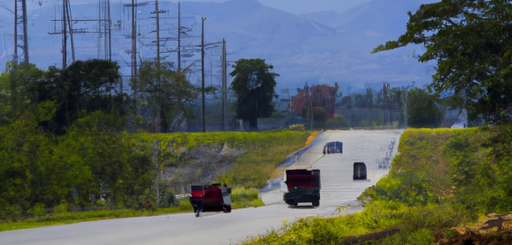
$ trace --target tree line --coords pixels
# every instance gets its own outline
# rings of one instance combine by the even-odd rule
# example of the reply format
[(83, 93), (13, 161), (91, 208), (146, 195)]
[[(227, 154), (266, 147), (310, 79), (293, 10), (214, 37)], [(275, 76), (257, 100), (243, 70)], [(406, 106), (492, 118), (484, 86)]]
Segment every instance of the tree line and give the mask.
[(77, 61), (63, 71), (51, 66), (47, 71), (38, 70), (32, 63), (28, 68), (23, 64), (16, 66), (9, 62), (0, 77), (0, 177), (2, 181), (0, 188), (0, 220), (14, 220), (28, 214), (42, 214), (45, 209), (59, 207), (65, 210), (88, 210), (104, 206), (111, 208), (137, 208), (155, 200), (162, 205), (168, 205), (173, 196), (165, 191), (157, 192), (166, 184), (154, 178), (161, 167), (154, 158), (154, 151), (148, 142), (144, 142), (130, 134), (124, 133), (133, 104), (131, 98), (120, 90), (119, 66), (114, 62), (102, 60), (91, 60), (87, 61)]
[[(368, 87), (364, 93), (354, 93), (344, 96), (342, 92), (338, 92), (339, 87), (336, 82), (333, 87), (326, 84), (312, 85), (310, 86), (306, 83), (303, 89), (297, 89), (297, 95), (293, 96), (291, 102), (292, 105), (291, 110), (301, 116), (308, 119), (319, 121), (324, 128), (342, 128), (368, 126), (388, 126), (394, 123), (402, 127), (439, 127), (443, 119), (445, 110), (443, 106), (445, 103), (425, 88), (413, 87), (391, 87), (389, 83), (383, 83), (383, 87), (378, 91)], [(357, 118), (346, 118), (338, 112), (335, 112), (340, 109), (348, 109), (349, 112), (360, 114)], [(352, 112), (352, 109), (363, 109), (356, 112)], [(375, 116), (375, 110), (381, 111)]]

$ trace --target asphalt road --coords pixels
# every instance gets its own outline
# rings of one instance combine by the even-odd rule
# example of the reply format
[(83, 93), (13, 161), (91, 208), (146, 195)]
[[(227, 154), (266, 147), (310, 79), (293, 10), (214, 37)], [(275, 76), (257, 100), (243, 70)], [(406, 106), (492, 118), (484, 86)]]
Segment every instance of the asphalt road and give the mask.
[[(363, 210), (356, 199), (366, 188), (372, 186), (383, 176), (387, 173), (390, 160), (395, 154), (402, 130), (361, 131), (352, 130), (348, 131), (327, 131), (320, 134), (315, 140), (307, 151), (297, 157), (291, 168), (313, 168), (320, 169), (322, 184), (320, 206), (314, 209), (308, 204), (302, 204), (295, 208), (291, 208), (282, 201), (282, 191), (278, 189), (261, 194), (266, 206), (257, 208), (237, 209), (228, 214), (220, 213), (203, 213), (201, 217), (196, 218), (193, 213), (147, 217), (115, 219), (39, 228), (0, 232), (0, 245), (68, 245), (93, 244), (97, 245), (164, 244), (178, 245), (183, 244), (214, 244), (224, 245), (241, 243), (248, 237), (263, 234), (270, 230), (278, 230), (285, 222), (292, 222), (297, 219), (309, 216), (333, 216), (346, 214)], [(367, 165), (368, 181), (352, 181), (353, 162), (363, 162)], [(343, 141), (343, 154), (322, 155), (323, 146), (330, 141)], [(348, 207), (340, 212), (340, 206)]]

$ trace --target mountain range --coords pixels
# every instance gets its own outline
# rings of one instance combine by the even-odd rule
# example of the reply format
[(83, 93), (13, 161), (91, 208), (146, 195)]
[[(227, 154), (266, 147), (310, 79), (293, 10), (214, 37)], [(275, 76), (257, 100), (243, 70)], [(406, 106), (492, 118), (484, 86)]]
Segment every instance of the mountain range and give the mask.
[[(414, 13), (422, 4), (434, 2), (434, 0), (373, 0), (343, 13), (331, 11), (296, 15), (263, 5), (256, 0), (230, 0), (222, 3), (210, 2), (206, 3), (186, 2), (180, 4), (180, 18), (182, 29), (182, 67), (190, 66), (195, 73), (189, 76), (193, 83), (199, 83), (201, 31), (204, 22), (205, 58), (205, 80), (212, 84), (220, 84), (220, 75), (221, 40), (226, 40), (227, 58), (230, 65), (240, 58), (256, 58), (263, 59), (274, 67), (274, 72), (278, 73), (276, 93), (286, 97), (308, 84), (338, 84), (344, 94), (360, 91), (367, 87), (378, 89), (385, 81), (393, 86), (422, 85), (430, 82), (435, 63), (418, 63), (416, 56), (424, 51), (424, 47), (411, 45), (400, 49), (372, 54), (371, 49), (390, 40), (395, 40), (406, 31), (409, 10)], [(107, 47), (111, 50), (113, 60), (118, 61), (124, 76), (130, 76), (130, 19), (131, 7), (126, 3), (112, 1), (111, 8), (112, 31), (110, 47), (105, 40), (105, 33), (98, 31), (98, 14), (101, 10), (96, 1), (71, 1), (71, 8), (73, 29), (77, 30), (73, 36), (76, 59), (105, 58)], [(29, 61), (44, 70), (52, 65), (62, 66), (61, 1), (40, 1), (38, 6), (33, 1), (28, 13)], [(156, 56), (155, 5), (151, 2), (138, 2), (137, 12), (138, 56), (140, 60), (152, 59)], [(162, 58), (176, 62), (178, 4), (160, 0), (159, 5), (160, 13), (160, 31)], [(0, 42), (0, 63), (4, 64), (13, 57), (13, 13), (0, 8), (0, 30), (4, 38)]]

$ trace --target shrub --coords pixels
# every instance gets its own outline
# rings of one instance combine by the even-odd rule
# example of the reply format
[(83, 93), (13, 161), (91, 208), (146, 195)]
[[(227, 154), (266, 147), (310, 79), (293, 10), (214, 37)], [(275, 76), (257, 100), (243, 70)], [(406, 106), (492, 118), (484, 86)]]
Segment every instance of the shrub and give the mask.
[(53, 211), (55, 212), (53, 213), (59, 214), (63, 214), (68, 212), (68, 202), (64, 200), (62, 200), (60, 204), (54, 207)]
[(290, 129), (292, 130), (303, 131), (305, 130), (305, 128), (304, 124), (292, 124), (294, 125), (290, 125), (289, 128)]
[(190, 202), (188, 197), (180, 199), (179, 200), (179, 210), (182, 211), (192, 211), (193, 209), (193, 208)]
[(333, 118), (326, 121), (325, 123), (325, 127), (328, 129), (347, 129), (350, 127), (349, 124), (346, 119), (342, 116), (338, 115)]
[(42, 215), (43, 214), (44, 214), (45, 209), (45, 205), (42, 203), (37, 203), (27, 212), (37, 217)]
[(259, 196), (259, 191), (256, 189), (252, 188), (246, 189), (248, 188), (235, 188), (230, 195), (230, 198), (232, 202), (232, 208), (238, 208), (253, 207), (262, 206), (264, 205), (260, 197)]

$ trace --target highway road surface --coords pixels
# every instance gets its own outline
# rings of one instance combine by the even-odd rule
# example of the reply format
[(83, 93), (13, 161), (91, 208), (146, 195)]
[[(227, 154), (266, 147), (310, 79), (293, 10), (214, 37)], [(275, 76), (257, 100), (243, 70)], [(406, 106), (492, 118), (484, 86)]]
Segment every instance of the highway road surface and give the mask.
[[(290, 207), (283, 202), (281, 188), (265, 192), (260, 195), (267, 206), (256, 208), (237, 209), (228, 214), (220, 213), (203, 213), (198, 219), (192, 213), (106, 220), (30, 229), (0, 232), (0, 245), (103, 245), (128, 245), (133, 244), (158, 245), (162, 244), (179, 245), (201, 244), (222, 245), (239, 244), (249, 237), (264, 234), (268, 231), (280, 229), (284, 223), (308, 216), (320, 216), (329, 217), (357, 212), (363, 210), (356, 198), (366, 189), (375, 184), (380, 178), (388, 173), (391, 159), (397, 152), (398, 143), (402, 130), (382, 130), (370, 131), (351, 130), (347, 131), (326, 131), (321, 133), (306, 151), (296, 158), (291, 168), (320, 168), (322, 184), (320, 206), (315, 209), (306, 203), (296, 208)], [(353, 181), (353, 162), (364, 162), (367, 166), (368, 180)], [(343, 141), (343, 154), (322, 154), (323, 146), (330, 141)], [(337, 209), (342, 206), (347, 208)]]

